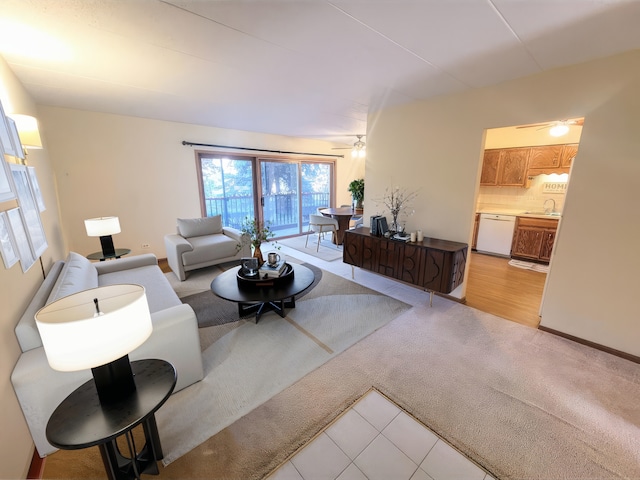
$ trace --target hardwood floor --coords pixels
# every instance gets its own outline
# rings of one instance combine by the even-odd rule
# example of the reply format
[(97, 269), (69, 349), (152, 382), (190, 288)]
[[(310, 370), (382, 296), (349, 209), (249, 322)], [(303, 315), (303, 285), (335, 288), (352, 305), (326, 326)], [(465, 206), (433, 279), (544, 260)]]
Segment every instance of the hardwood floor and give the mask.
[(467, 305), (521, 324), (537, 328), (540, 320), (538, 314), (547, 274), (514, 267), (507, 264), (509, 259), (471, 252), (469, 263), (469, 272), (466, 296)]

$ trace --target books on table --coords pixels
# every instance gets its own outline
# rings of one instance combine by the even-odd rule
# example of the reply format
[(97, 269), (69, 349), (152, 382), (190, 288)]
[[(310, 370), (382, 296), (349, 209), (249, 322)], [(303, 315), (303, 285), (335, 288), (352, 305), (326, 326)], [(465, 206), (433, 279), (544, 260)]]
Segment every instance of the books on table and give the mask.
[(286, 267), (286, 263), (285, 260), (280, 260), (277, 264), (273, 265), (269, 265), (266, 261), (259, 269), (259, 273), (261, 278), (267, 277), (268, 278), (276, 278), (280, 276), (284, 271)]

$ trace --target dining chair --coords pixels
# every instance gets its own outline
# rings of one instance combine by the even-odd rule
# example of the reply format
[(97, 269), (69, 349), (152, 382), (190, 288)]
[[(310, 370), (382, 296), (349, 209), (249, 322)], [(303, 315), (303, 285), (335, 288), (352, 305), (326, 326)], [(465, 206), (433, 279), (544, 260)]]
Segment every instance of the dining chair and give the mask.
[[(360, 214), (354, 214), (350, 219), (349, 229), (354, 228), (361, 226), (363, 226), (363, 216)], [(354, 206), (350, 205), (343, 205), (340, 207), (347, 207), (351, 208)]]
[(309, 235), (312, 233), (316, 233), (318, 236), (317, 246), (316, 251), (319, 251), (319, 248), (321, 237), (325, 232), (331, 231), (335, 237), (336, 233), (337, 235), (338, 224), (337, 220), (322, 215), (310, 214), (309, 217), (309, 228), (307, 233), (307, 237), (305, 243), (305, 248), (307, 247)]

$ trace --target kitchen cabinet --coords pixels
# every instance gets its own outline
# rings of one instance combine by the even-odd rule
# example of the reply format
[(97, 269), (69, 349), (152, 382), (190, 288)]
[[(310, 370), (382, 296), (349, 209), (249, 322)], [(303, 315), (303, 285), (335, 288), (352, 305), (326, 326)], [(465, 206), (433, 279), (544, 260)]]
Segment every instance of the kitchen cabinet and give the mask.
[(473, 232), (472, 241), (472, 250), (476, 250), (477, 244), (478, 235), (480, 219), (480, 214), (476, 212), (475, 216)]
[(555, 239), (558, 224), (558, 220), (554, 219), (523, 217), (517, 217), (513, 239), (511, 253), (511, 257), (548, 263), (550, 259)]
[(578, 144), (565, 144), (562, 151), (561, 156), (560, 163), (560, 167), (568, 171), (562, 173), (569, 173), (568, 169), (570, 169), (572, 163), (578, 151)]
[(562, 149), (562, 145), (548, 145), (546, 146), (531, 147), (528, 168), (531, 169), (553, 168), (560, 166), (560, 161)]
[(498, 149), (494, 150), (484, 150), (482, 171), (481, 174), (480, 185), (492, 186), (497, 185), (498, 179), (499, 162), (501, 150)]
[(569, 173), (572, 162), (578, 151), (578, 144), (565, 144), (563, 145), (551, 145), (535, 147), (531, 147), (531, 153), (529, 159), (529, 163), (527, 175), (533, 176), (541, 174), (548, 174), (557, 173), (555, 174)]
[(495, 149), (484, 150), (483, 165), (481, 175), (480, 185), (485, 186), (525, 186), (527, 176), (528, 160), (530, 152), (530, 148), (526, 147), (522, 148)]
[(345, 231), (343, 246), (343, 262), (384, 275), (433, 292), (448, 294), (461, 284), (464, 278), (468, 246), (466, 243), (462, 243), (430, 238), (426, 238), (421, 242), (404, 242), (370, 235), (369, 228), (360, 227)]

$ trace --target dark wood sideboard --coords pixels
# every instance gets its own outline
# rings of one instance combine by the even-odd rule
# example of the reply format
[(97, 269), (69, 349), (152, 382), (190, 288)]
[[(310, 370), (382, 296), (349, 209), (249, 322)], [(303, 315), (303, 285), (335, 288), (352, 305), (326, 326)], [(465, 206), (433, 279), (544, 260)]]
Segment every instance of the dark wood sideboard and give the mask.
[(468, 244), (425, 237), (422, 242), (404, 242), (371, 235), (367, 226), (345, 231), (343, 246), (343, 261), (348, 264), (378, 273), (427, 290), (432, 296), (433, 292), (448, 294), (463, 282), (467, 256)]

